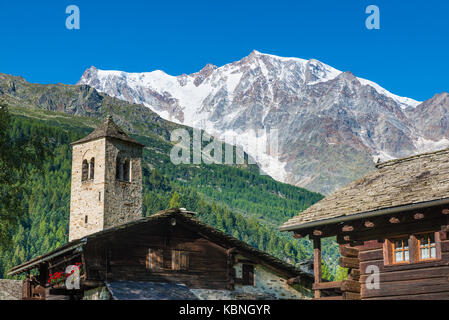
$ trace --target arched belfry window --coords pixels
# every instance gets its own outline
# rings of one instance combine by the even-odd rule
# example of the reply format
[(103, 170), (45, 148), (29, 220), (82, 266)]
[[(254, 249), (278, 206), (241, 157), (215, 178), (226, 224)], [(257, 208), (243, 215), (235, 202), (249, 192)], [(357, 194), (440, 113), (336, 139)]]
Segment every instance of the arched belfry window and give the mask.
[(119, 180), (120, 180), (122, 175), (121, 170), (122, 169), (121, 166), (121, 162), (120, 157), (117, 157), (116, 162), (116, 179)]
[(82, 179), (80, 180), (85, 181), (89, 180), (88, 179), (88, 172), (89, 166), (87, 160), (83, 160), (82, 165)]
[(89, 166), (89, 179), (92, 180), (94, 179), (95, 163), (95, 158), (91, 158)]
[(130, 182), (130, 160), (126, 158), (122, 158), (121, 156), (118, 156), (116, 160), (116, 178), (117, 180), (126, 181)]
[(125, 159), (124, 161), (123, 168), (124, 174), (123, 172), (123, 177), (125, 181), (130, 181), (130, 163), (129, 159)]

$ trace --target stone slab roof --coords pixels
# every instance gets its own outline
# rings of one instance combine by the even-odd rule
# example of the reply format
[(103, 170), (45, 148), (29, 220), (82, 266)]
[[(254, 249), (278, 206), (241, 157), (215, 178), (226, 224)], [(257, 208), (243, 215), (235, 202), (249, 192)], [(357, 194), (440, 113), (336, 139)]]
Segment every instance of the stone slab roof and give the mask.
[(22, 280), (18, 280), (0, 279), (0, 300), (21, 300), (22, 296), (22, 288), (23, 282)]
[(181, 283), (167, 282), (128, 281), (115, 281), (111, 282), (106, 282), (106, 286), (113, 300), (273, 300), (276, 296), (269, 294), (263, 294), (255, 292), (242, 292), (227, 290), (195, 289), (190, 288), (186, 285)]
[(131, 138), (113, 121), (112, 116), (108, 116), (105, 121), (98, 126), (94, 131), (85, 137), (70, 144), (73, 145), (83, 143), (106, 137), (118, 139), (124, 141), (141, 146), (145, 146)]
[(426, 205), (436, 201), (449, 200), (449, 148), (439, 151), (421, 154), (405, 158), (388, 161), (377, 165), (377, 170), (371, 172), (315, 204), (289, 220), (280, 227), (280, 231), (288, 231), (304, 229), (321, 220), (324, 225), (326, 220), (334, 221), (340, 217), (369, 213), (392, 208), (396, 209), (417, 204)]
[(128, 281), (117, 281), (113, 282), (107, 282), (106, 285), (114, 300), (198, 300), (195, 294), (193, 294), (187, 286), (183, 284), (174, 283), (152, 282)]

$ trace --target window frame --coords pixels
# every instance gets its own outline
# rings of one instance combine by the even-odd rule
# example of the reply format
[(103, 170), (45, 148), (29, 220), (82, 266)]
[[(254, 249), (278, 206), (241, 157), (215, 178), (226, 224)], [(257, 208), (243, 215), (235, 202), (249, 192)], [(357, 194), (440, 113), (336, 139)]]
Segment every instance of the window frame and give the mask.
[[(416, 257), (417, 257), (416, 261), (419, 262), (436, 261), (441, 259), (441, 244), (440, 233), (438, 232), (421, 232), (423, 233), (419, 233), (415, 234), (416, 240), (416, 249), (417, 253)], [(421, 243), (420, 236), (424, 236), (422, 235), (428, 235), (428, 237), (433, 235), (434, 241), (434, 243), (433, 247), (435, 248), (435, 257), (427, 258), (422, 258), (421, 251)], [(429, 255), (431, 255), (431, 250), (432, 246), (431, 244), (428, 246), (429, 250)]]
[(95, 159), (96, 158), (92, 157), (89, 162), (88, 181), (89, 180), (94, 180), (95, 174)]
[(164, 250), (159, 248), (148, 248), (148, 250), (146, 258), (146, 269), (153, 272), (162, 271), (164, 268)]
[(120, 155), (119, 154), (116, 158), (116, 170), (115, 175), (116, 181), (123, 182), (127, 182), (131, 183), (132, 182), (131, 163), (132, 163), (131, 158)]
[(255, 284), (255, 264), (251, 262), (242, 262), (240, 263), (241, 271), (241, 277), (235, 277), (234, 280), (235, 284), (243, 285), (244, 286), (254, 286)]
[(84, 182), (82, 183), (89, 181), (89, 163), (86, 158), (82, 161), (81, 172), (81, 182)]
[(183, 272), (190, 271), (190, 251), (184, 250), (164, 248), (148, 248), (145, 265), (146, 269), (152, 272)]
[[(426, 263), (433, 262), (441, 260), (441, 235), (440, 231), (427, 231), (425, 232), (419, 232), (406, 235), (402, 235), (391, 237), (385, 240), (383, 246), (384, 265), (389, 266), (396, 266), (413, 264), (420, 263)], [(433, 234), (435, 243), (435, 248), (436, 254), (435, 258), (423, 259), (421, 257), (421, 250), (420, 246), (419, 237), (426, 234)], [(408, 261), (395, 262), (395, 241), (400, 239), (407, 239), (408, 243), (409, 259)]]
[(171, 252), (172, 257), (171, 258), (171, 270), (174, 271), (188, 271), (190, 266), (189, 265), (190, 262), (189, 251), (174, 249), (172, 249)]
[[(406, 235), (402, 235), (393, 237), (390, 238), (385, 240), (384, 247), (384, 261), (388, 263), (385, 264), (394, 265), (399, 265), (410, 264), (412, 259), (412, 247), (410, 242), (410, 236)], [(408, 255), (409, 259), (408, 260), (400, 261), (399, 262), (395, 261), (395, 256), (396, 251), (395, 244), (397, 241), (401, 241), (402, 240), (403, 241), (402, 248), (403, 256), (405, 259), (405, 255), (404, 242), (407, 242), (408, 248)]]
[(255, 268), (254, 264), (244, 263), (242, 265), (242, 285), (254, 286), (254, 278)]

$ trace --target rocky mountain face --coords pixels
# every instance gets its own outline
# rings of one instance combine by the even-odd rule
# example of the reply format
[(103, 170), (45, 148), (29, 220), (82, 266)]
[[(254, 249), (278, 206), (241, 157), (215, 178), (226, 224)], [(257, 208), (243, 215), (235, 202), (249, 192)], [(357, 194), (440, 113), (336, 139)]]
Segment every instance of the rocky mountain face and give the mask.
[[(156, 152), (161, 152), (158, 148), (162, 144), (172, 146), (171, 134), (174, 130), (182, 128), (192, 133), (193, 128), (165, 120), (142, 104), (135, 104), (109, 96), (88, 85), (40, 84), (34, 84), (27, 82), (24, 78), (0, 73), (0, 103), (5, 103), (9, 106), (16, 109), (14, 113), (29, 115), (28, 109), (41, 111), (37, 117), (44, 119), (51, 118), (57, 122), (66, 117), (55, 116), (55, 112), (76, 116), (71, 122), (78, 125), (96, 128), (98, 124), (94, 119), (104, 120), (107, 115), (112, 115), (115, 122), (128, 133), (149, 137), (159, 142), (148, 146)], [(245, 163), (236, 165), (239, 167), (259, 171), (258, 165), (248, 165), (248, 161), (255, 161), (245, 153)], [(203, 152), (203, 157), (211, 161), (210, 153)]]
[[(170, 132), (179, 126), (163, 119), (155, 113), (146, 107), (130, 103), (98, 92), (95, 88), (85, 85), (78, 86), (74, 85), (54, 84), (45, 85), (28, 83), (24, 78), (0, 73), (0, 102), (6, 103), (10, 106), (31, 109), (38, 109), (50, 111), (62, 112), (67, 114), (81, 116), (85, 117), (85, 123), (96, 128), (97, 123), (91, 123), (90, 118), (95, 118), (103, 119), (109, 114), (113, 114), (115, 121), (128, 132), (135, 134), (145, 134), (143, 135), (155, 134), (164, 138), (170, 141)], [(145, 126), (141, 125), (145, 122)]]
[[(449, 98), (447, 93), (442, 93), (422, 103), (409, 98), (394, 95), (373, 82), (356, 77), (350, 72), (342, 72), (314, 59), (284, 58), (253, 51), (250, 55), (241, 60), (219, 67), (208, 64), (200, 71), (189, 75), (171, 76), (159, 70), (145, 73), (131, 73), (99, 70), (93, 67), (85, 71), (78, 84), (91, 86), (108, 95), (137, 104), (143, 104), (165, 119), (202, 129), (229, 142), (235, 141), (257, 160), (264, 171), (278, 180), (327, 194), (368, 172), (374, 168), (373, 157), (386, 160), (449, 146), (448, 114)], [(273, 138), (270, 134), (277, 132), (277, 154), (271, 150), (260, 146), (262, 142)]]

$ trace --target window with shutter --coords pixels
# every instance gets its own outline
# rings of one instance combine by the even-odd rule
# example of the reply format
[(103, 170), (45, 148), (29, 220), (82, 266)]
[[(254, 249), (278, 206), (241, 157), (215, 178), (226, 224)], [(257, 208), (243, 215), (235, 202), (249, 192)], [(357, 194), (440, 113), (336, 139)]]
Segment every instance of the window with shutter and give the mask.
[(441, 260), (441, 243), (440, 232), (427, 232), (425, 233), (413, 234), (396, 238), (386, 239), (384, 245), (384, 265), (404, 264), (422, 262), (436, 260)]
[(189, 252), (185, 251), (177, 250), (172, 250), (172, 270), (188, 270), (189, 268)]
[(242, 267), (242, 284), (245, 285), (254, 285), (254, 265), (250, 264), (243, 264)]
[(437, 243), (435, 237), (435, 233), (427, 233), (425, 234), (421, 234), (417, 236), (418, 241), (417, 245), (418, 249), (418, 258), (420, 261), (431, 260), (437, 259)]
[(150, 270), (159, 270), (163, 269), (163, 250), (161, 249), (157, 249), (149, 248), (148, 251), (146, 262), (146, 268)]

